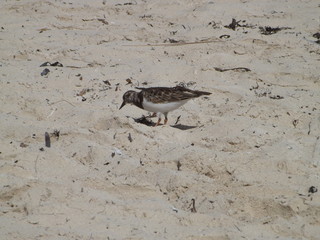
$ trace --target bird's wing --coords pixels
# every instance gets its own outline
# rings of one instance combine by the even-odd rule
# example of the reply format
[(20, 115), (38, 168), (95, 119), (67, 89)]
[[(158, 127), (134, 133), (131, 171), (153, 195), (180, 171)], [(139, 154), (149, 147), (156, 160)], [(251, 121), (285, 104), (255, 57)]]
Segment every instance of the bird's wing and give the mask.
[(212, 93), (198, 91), (194, 91), (183, 87), (177, 86), (178, 87), (168, 88), (163, 87), (151, 88), (142, 88), (142, 93), (145, 98), (149, 101), (156, 103), (171, 102), (177, 101), (186, 100), (198, 97), (202, 95), (208, 95)]

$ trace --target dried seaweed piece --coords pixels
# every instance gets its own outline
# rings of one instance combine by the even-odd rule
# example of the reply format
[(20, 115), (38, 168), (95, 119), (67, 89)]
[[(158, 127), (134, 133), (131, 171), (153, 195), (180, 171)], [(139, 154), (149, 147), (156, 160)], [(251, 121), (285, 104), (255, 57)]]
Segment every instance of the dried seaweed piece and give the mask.
[(282, 30), (291, 29), (290, 27), (277, 27), (273, 28), (275, 27), (265, 26), (267, 27), (259, 27), (261, 34), (266, 35), (271, 35), (276, 33)]

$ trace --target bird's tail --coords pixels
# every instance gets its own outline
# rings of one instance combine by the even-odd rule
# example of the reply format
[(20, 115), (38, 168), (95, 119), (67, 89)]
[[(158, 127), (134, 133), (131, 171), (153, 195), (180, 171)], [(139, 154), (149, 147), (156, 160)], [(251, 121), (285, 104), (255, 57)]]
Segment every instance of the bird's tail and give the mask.
[(195, 91), (193, 92), (199, 96), (205, 95), (209, 95), (212, 94), (212, 93), (204, 91)]

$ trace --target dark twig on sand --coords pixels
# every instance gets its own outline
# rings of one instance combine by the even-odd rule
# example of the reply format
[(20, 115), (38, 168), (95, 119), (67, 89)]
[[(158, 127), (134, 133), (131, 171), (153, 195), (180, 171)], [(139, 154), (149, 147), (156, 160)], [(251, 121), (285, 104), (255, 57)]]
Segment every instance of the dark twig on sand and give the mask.
[(51, 142), (50, 137), (48, 132), (45, 132), (45, 146), (49, 148), (51, 147)]
[(220, 72), (231, 71), (238, 71), (247, 72), (251, 71), (250, 69), (243, 67), (230, 68), (224, 69), (216, 67), (214, 67), (215, 70)]
[(192, 200), (192, 205), (191, 212), (196, 213), (197, 212), (195, 206), (195, 199), (194, 198), (190, 200)]

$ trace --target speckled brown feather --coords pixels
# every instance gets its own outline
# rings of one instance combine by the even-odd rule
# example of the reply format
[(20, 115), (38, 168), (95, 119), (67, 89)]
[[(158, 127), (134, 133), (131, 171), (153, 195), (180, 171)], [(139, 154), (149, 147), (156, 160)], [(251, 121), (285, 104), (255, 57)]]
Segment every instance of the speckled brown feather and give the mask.
[(161, 103), (172, 102), (190, 99), (199, 97), (203, 95), (209, 95), (212, 93), (201, 91), (191, 90), (184, 87), (178, 86), (172, 88), (164, 87), (142, 88), (136, 88), (142, 90), (139, 94), (149, 101), (155, 103)]

